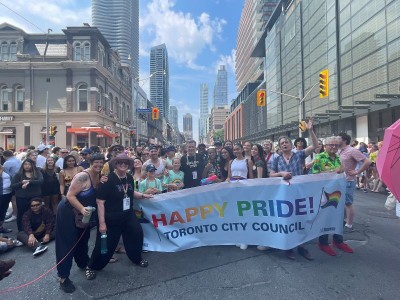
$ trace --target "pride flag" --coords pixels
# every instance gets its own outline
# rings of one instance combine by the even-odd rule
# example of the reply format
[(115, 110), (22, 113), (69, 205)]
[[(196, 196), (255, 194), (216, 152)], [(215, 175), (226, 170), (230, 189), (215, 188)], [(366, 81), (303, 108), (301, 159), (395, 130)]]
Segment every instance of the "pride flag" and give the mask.
[(328, 193), (325, 191), (324, 190), (321, 202), (321, 208), (323, 209), (330, 206), (334, 206), (336, 209), (338, 205), (341, 197), (341, 192), (339, 191), (335, 191), (331, 193)]

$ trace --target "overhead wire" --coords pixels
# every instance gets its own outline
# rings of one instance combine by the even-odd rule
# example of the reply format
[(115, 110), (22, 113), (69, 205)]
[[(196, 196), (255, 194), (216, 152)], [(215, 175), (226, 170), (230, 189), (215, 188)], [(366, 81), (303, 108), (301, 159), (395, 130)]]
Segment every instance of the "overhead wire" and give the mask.
[(19, 16), (19, 17), (23, 19), (30, 24), (44, 33), (46, 33), (46, 31), (41, 28), (26, 18), (22, 15), (5, 4), (1, 1), (0, 2), (1, 6), (2, 5), (11, 11), (15, 14)]

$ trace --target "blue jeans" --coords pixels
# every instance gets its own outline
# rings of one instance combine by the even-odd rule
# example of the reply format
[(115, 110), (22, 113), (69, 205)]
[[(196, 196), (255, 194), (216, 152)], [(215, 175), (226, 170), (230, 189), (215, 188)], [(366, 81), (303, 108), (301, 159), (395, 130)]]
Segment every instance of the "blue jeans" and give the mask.
[(356, 181), (347, 181), (346, 184), (346, 191), (345, 204), (346, 206), (350, 206), (353, 204), (354, 200), (354, 193), (356, 185)]

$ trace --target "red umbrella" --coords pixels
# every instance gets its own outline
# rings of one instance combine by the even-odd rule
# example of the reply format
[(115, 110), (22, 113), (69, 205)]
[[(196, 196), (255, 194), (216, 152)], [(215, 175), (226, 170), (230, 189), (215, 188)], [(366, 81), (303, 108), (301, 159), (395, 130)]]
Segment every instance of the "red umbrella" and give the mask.
[(385, 130), (384, 138), (382, 147), (379, 152), (376, 164), (381, 179), (386, 185), (396, 198), (400, 201), (400, 184), (399, 180), (400, 176), (400, 119), (393, 124)]

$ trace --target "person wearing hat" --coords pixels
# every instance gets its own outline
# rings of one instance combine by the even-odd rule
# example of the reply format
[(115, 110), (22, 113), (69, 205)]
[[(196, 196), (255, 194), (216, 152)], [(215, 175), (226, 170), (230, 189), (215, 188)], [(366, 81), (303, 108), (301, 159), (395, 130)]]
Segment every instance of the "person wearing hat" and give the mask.
[[(120, 154), (109, 161), (110, 166), (114, 171), (109, 174), (107, 181), (100, 184), (97, 195), (97, 201), (99, 225), (96, 240), (95, 246), (86, 270), (86, 278), (90, 280), (96, 277), (95, 271), (103, 269), (109, 262), (118, 245), (119, 240), (122, 236), (126, 254), (133, 263), (141, 267), (148, 267), (148, 262), (142, 258), (143, 236), (142, 228), (133, 210), (133, 204), (134, 198), (153, 198), (151, 194), (138, 192), (134, 191), (133, 177), (126, 172), (133, 168), (134, 160), (125, 154)], [(107, 248), (108, 250), (106, 254), (101, 254), (101, 235), (107, 232)]]
[(153, 195), (158, 194), (162, 192), (162, 184), (160, 180), (161, 179), (156, 178), (156, 168), (153, 164), (150, 163), (146, 166), (145, 170), (147, 174), (147, 178), (140, 182), (139, 187), (139, 192)]
[(166, 168), (169, 170), (172, 170), (173, 168), (173, 160), (175, 157), (176, 148), (172, 145), (166, 148), (166, 154), (167, 156), (165, 160), (166, 164)]
[(82, 161), (80, 162), (79, 166), (83, 167), (83, 169), (86, 169), (90, 167), (90, 162), (89, 162), (92, 152), (93, 151), (89, 148), (84, 148), (80, 153), (82, 157)]
[(36, 161), (36, 167), (43, 169), (45, 165), (47, 157), (48, 156), (50, 151), (49, 152), (49, 147), (43, 144), (41, 144), (37, 147), (38, 155)]
[(146, 169), (147, 165), (151, 164), (156, 168), (155, 171), (155, 176), (162, 182), (166, 166), (166, 163), (164, 159), (160, 158), (159, 159), (159, 154), (158, 147), (154, 145), (153, 145), (149, 147), (150, 157), (150, 159), (148, 160), (143, 164), (142, 171), (146, 171)]
[(124, 149), (122, 145), (116, 144), (109, 147), (107, 157), (109, 157), (109, 160), (105, 163), (101, 173), (101, 175), (106, 176), (111, 172), (113, 172), (112, 166), (111, 169), (109, 164), (110, 159), (111, 160), (117, 156), (118, 155), (124, 152)]

